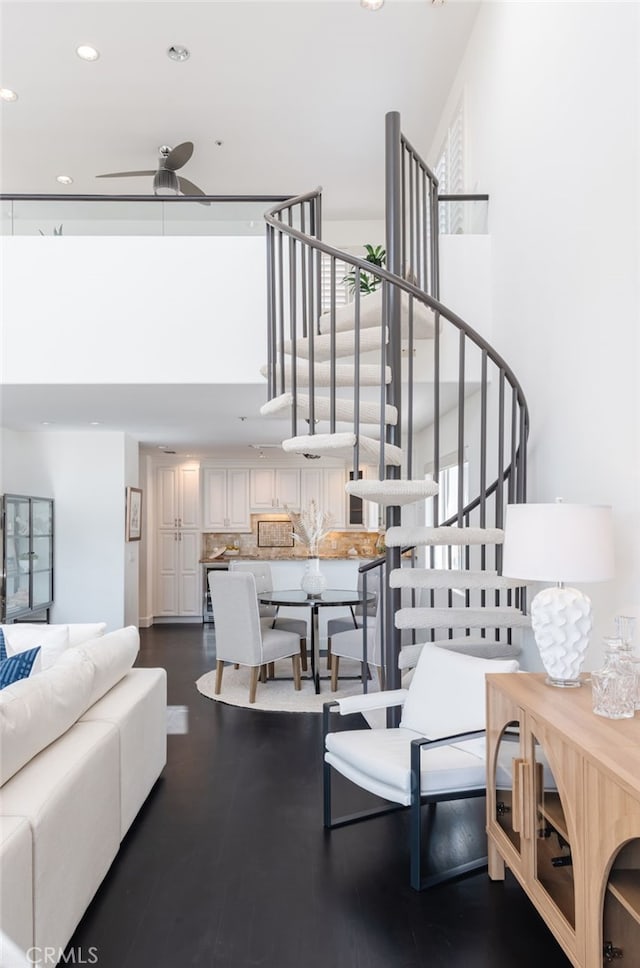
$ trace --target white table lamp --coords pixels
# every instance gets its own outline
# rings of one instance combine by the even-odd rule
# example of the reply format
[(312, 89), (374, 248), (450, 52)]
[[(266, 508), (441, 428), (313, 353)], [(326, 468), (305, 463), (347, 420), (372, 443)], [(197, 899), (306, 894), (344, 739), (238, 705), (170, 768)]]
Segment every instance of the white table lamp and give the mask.
[(559, 503), (549, 504), (526, 504), (508, 505), (506, 514), (502, 572), (504, 576), (530, 581), (553, 581), (558, 585), (541, 590), (533, 599), (530, 610), (535, 640), (551, 685), (565, 687), (580, 686), (579, 676), (593, 624), (590, 599), (575, 587), (565, 587), (564, 582), (596, 582), (611, 579), (614, 575), (613, 531), (610, 507)]

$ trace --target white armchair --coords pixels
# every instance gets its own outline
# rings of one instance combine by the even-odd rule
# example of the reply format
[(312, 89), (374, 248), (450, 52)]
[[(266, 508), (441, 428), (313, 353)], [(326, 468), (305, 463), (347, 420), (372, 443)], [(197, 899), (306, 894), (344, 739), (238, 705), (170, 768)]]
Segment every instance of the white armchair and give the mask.
[[(427, 644), (422, 650), (409, 688), (348, 698), (324, 704), (323, 716), (324, 796), (324, 827), (332, 829), (405, 807), (410, 808), (410, 884), (416, 891), (486, 865), (486, 857), (426, 878), (422, 877), (421, 804), (484, 796), (486, 788), (485, 763), (485, 673), (518, 671), (516, 660), (488, 660), (450, 652)], [(376, 808), (345, 817), (332, 818), (331, 772), (332, 768), (366, 791), (393, 803), (394, 807)], [(402, 705), (402, 718), (398, 727), (382, 729), (362, 729), (331, 732), (329, 726), (331, 715), (337, 711), (342, 715)]]
[(278, 659), (291, 657), (295, 689), (300, 691), (300, 636), (293, 632), (275, 629), (266, 629), (262, 626), (259, 614), (255, 579), (252, 573), (240, 571), (233, 573), (211, 571), (208, 577), (215, 624), (216, 654), (216, 675), (215, 692), (218, 696), (221, 692), (224, 664), (227, 662), (250, 667), (249, 703), (255, 702), (258, 678), (261, 668), (273, 663)]

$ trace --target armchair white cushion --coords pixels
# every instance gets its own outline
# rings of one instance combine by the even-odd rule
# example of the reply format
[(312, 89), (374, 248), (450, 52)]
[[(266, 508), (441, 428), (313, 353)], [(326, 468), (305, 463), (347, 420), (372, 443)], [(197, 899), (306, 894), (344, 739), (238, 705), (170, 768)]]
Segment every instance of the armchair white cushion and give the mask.
[(221, 691), (224, 662), (248, 666), (251, 670), (249, 701), (255, 702), (258, 677), (260, 668), (281, 658), (292, 657), (295, 689), (300, 690), (300, 635), (289, 631), (263, 628), (259, 615), (255, 577), (251, 572), (240, 570), (228, 573), (211, 571), (208, 578), (214, 615), (217, 659), (215, 691), (218, 695)]
[[(424, 882), (421, 870), (420, 803), (484, 795), (486, 783), (485, 750), (485, 673), (516, 672), (519, 664), (514, 660), (487, 660), (446, 651), (430, 645), (424, 645), (409, 690), (397, 690), (389, 696), (403, 709), (400, 725), (394, 728), (329, 731), (329, 719), (333, 708), (342, 714), (370, 710), (378, 700), (381, 707), (390, 705), (384, 692), (324, 706), (324, 782), (325, 826), (331, 829), (352, 822), (352, 818), (333, 819), (331, 812), (331, 768), (362, 788), (399, 806), (411, 808), (411, 884), (416, 890), (463, 871), (459, 868)], [(476, 869), (484, 859), (464, 867), (464, 871)], [(377, 809), (363, 814), (358, 819), (381, 814)]]

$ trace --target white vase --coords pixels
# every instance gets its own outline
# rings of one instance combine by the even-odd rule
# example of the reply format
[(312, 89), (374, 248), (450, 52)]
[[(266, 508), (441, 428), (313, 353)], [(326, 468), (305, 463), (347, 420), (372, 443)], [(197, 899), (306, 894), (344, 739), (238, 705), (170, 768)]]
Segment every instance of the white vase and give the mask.
[(319, 558), (315, 557), (309, 559), (301, 580), (301, 588), (310, 596), (318, 595), (326, 589), (327, 585), (326, 578), (320, 570), (320, 563)]

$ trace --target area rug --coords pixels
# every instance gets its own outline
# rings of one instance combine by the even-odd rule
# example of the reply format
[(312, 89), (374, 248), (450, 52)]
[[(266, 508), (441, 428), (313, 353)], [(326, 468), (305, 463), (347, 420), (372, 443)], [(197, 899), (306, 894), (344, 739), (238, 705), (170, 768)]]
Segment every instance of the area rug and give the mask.
[[(316, 696), (312, 680), (303, 674), (301, 691), (295, 691), (291, 676), (291, 660), (279, 660), (275, 665), (275, 679), (257, 685), (256, 703), (248, 704), (250, 670), (246, 667), (235, 668), (231, 665), (225, 666), (220, 695), (215, 695), (215, 669), (205, 674), (196, 681), (197, 690), (207, 698), (227, 704), (260, 710), (275, 711), (321, 713), (324, 702), (362, 693), (362, 683), (358, 680), (339, 679), (339, 690), (332, 694), (329, 679), (321, 678), (321, 693)], [(341, 658), (340, 665), (341, 676), (356, 675), (359, 668), (357, 663)], [(368, 692), (378, 691), (377, 682), (369, 681)], [(327, 674), (323, 658), (321, 664), (321, 677)]]

